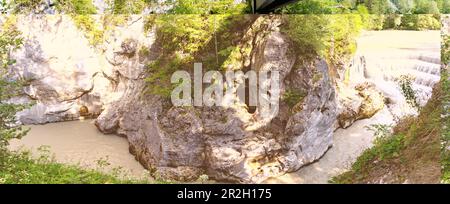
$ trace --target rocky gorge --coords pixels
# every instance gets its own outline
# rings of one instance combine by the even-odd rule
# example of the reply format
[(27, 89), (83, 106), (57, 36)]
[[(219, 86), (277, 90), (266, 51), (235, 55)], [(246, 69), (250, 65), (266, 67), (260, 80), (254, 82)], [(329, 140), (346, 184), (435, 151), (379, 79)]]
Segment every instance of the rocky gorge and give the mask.
[[(68, 15), (37, 15), (13, 17), (17, 27), (22, 33), (25, 40), (22, 48), (10, 54), (17, 62), (13, 66), (13, 75), (27, 82), (23, 96), (12, 99), (12, 103), (34, 102), (32, 106), (16, 115), (22, 124), (42, 124), (74, 120), (84, 117), (96, 118), (95, 124), (101, 132), (126, 137), (130, 146), (130, 151), (142, 165), (154, 174), (166, 179), (185, 181), (192, 181), (204, 174), (215, 180), (245, 183), (260, 183), (269, 178), (296, 171), (322, 157), (333, 145), (333, 135), (337, 129), (344, 130), (359, 120), (371, 118), (382, 110), (389, 112), (395, 120), (409, 114), (416, 114), (416, 110), (407, 101), (395, 81), (400, 75), (410, 74), (415, 76), (413, 87), (418, 94), (418, 103), (423, 106), (431, 95), (431, 88), (439, 79), (439, 51), (431, 41), (422, 51), (406, 52), (393, 51), (400, 54), (387, 56), (377, 49), (363, 50), (359, 49), (352, 61), (341, 67), (333, 67), (325, 60), (317, 56), (305, 59), (298, 55), (293, 40), (281, 30), (283, 20), (276, 16), (263, 15), (255, 18), (245, 31), (237, 46), (244, 51), (232, 56), (237, 63), (225, 64), (226, 69), (233, 70), (280, 71), (282, 96), (294, 90), (303, 94), (291, 105), (282, 97), (278, 115), (270, 121), (261, 116), (262, 108), (258, 107), (252, 111), (246, 106), (214, 107), (172, 107), (159, 97), (145, 92), (148, 85), (144, 79), (149, 75), (145, 65), (157, 59), (162, 49), (158, 44), (157, 26), (148, 31), (144, 29), (144, 18), (139, 15), (132, 15), (123, 23), (104, 33), (106, 41), (94, 46)], [(99, 21), (103, 16), (93, 16)], [(3, 16), (0, 22), (7, 22)]]

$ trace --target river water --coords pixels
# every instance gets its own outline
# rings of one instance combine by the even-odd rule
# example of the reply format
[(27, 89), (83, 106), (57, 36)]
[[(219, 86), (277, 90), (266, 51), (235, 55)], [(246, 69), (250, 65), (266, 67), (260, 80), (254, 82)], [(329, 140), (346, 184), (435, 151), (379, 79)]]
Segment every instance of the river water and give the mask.
[[(24, 149), (29, 150), (37, 154), (37, 149), (42, 146), (48, 146), (56, 161), (68, 164), (80, 165), (82, 167), (92, 169), (98, 169), (106, 172), (111, 171), (115, 168), (123, 168), (123, 176), (129, 176), (135, 178), (141, 178), (146, 174), (144, 168), (135, 160), (134, 156), (129, 153), (129, 145), (127, 139), (114, 135), (105, 135), (98, 131), (93, 120), (86, 120), (82, 121), (76, 121), (53, 123), (42, 125), (27, 126), (32, 129), (28, 134), (20, 140), (15, 139), (11, 141), (10, 148), (12, 150)], [(105, 166), (106, 162), (110, 164)]]

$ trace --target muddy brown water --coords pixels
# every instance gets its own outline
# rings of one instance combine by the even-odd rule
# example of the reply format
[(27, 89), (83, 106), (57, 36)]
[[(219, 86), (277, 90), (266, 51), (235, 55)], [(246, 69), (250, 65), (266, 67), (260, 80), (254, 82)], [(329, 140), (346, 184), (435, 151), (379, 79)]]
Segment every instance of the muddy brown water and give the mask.
[(97, 169), (106, 172), (111, 172), (115, 169), (120, 168), (123, 176), (135, 178), (143, 178), (147, 173), (143, 167), (129, 152), (129, 145), (127, 139), (114, 135), (106, 135), (100, 132), (94, 124), (94, 120), (86, 120), (82, 121), (75, 121), (54, 123), (42, 125), (37, 125), (27, 126), (32, 130), (20, 140), (16, 139), (10, 142), (10, 150), (31, 150), (35, 155), (39, 154), (38, 148), (44, 146), (48, 147), (57, 162), (76, 165), (79, 165), (84, 168), (93, 169)]

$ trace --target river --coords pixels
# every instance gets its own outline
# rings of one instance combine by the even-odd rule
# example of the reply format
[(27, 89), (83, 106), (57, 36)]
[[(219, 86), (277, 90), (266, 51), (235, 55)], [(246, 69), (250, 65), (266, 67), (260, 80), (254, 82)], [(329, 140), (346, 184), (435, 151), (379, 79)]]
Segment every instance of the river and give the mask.
[[(82, 121), (76, 121), (53, 123), (41, 125), (26, 126), (31, 129), (28, 134), (20, 140), (16, 139), (11, 141), (10, 146), (11, 150), (25, 149), (37, 153), (37, 149), (42, 146), (48, 146), (50, 150), (57, 162), (76, 165), (86, 168), (93, 169), (98, 169), (105, 172), (109, 172), (116, 168), (122, 168), (124, 176), (129, 176), (135, 178), (142, 178), (146, 171), (139, 162), (135, 160), (134, 156), (129, 153), (129, 145), (127, 139), (114, 135), (105, 135), (98, 131), (93, 120), (86, 120)], [(109, 165), (104, 166), (107, 162)]]

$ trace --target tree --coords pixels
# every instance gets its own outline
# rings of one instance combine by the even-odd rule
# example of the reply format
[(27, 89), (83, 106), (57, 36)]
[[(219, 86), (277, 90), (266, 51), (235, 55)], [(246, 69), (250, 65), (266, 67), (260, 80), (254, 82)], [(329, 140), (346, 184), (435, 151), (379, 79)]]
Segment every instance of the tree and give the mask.
[(448, 14), (450, 14), (450, 0), (442, 0), (441, 7), (441, 13)]
[(400, 13), (405, 14), (412, 14), (414, 10), (415, 6), (415, 4), (414, 0), (397, 0), (396, 3), (396, 4), (398, 8)]
[(416, 7), (415, 9), (415, 13), (418, 14), (437, 14), (441, 13), (439, 12), (438, 3), (437, 5), (436, 1), (426, 0), (415, 0)]
[(10, 66), (16, 62), (10, 58), (10, 52), (19, 48), (22, 44), (22, 39), (20, 36), (20, 32), (15, 29), (15, 26), (11, 26), (11, 22), (7, 21), (3, 24), (3, 28), (0, 32), (0, 164), (1, 166), (3, 156), (6, 152), (6, 148), (10, 139), (23, 137), (28, 132), (20, 126), (15, 126), (16, 113), (24, 108), (25, 106), (8, 103), (8, 100), (13, 97), (18, 96), (21, 92), (22, 82), (19, 80), (15, 80), (10, 77)]
[(342, 1), (343, 2), (338, 2), (334, 0), (302, 0), (304, 1), (299, 1), (296, 3), (291, 4), (278, 10), (277, 12), (281, 13), (298, 14), (327, 14), (342, 13), (354, 6), (354, 2), (350, 0)]

